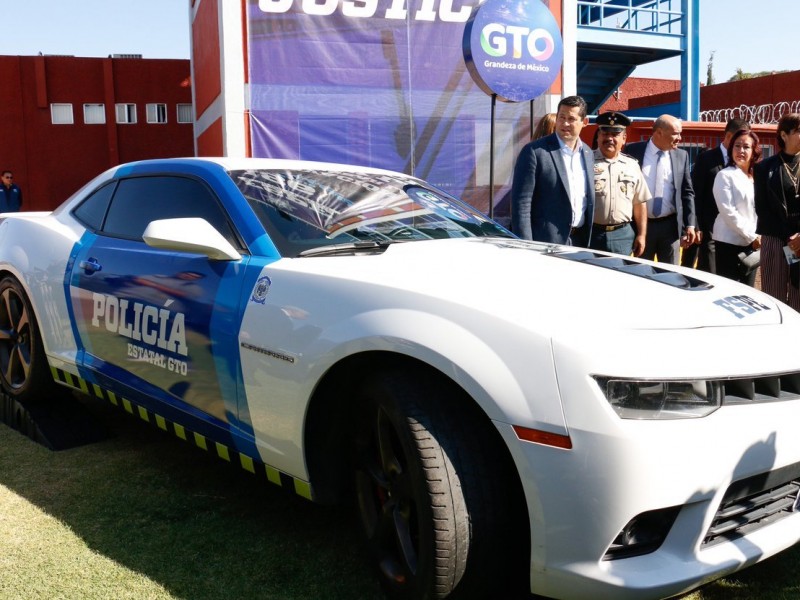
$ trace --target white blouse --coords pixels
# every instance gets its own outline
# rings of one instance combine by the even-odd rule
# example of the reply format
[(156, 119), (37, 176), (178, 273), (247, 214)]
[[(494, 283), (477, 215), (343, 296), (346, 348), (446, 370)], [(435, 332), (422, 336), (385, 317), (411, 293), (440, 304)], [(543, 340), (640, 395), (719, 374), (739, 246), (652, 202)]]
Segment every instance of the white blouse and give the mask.
[(713, 225), (712, 236), (713, 240), (741, 246), (750, 245), (756, 238), (756, 226), (757, 220), (754, 203), (754, 186), (752, 178), (748, 177), (742, 170), (735, 166), (730, 166), (719, 171), (715, 178), (713, 186), (713, 194), (719, 213)]

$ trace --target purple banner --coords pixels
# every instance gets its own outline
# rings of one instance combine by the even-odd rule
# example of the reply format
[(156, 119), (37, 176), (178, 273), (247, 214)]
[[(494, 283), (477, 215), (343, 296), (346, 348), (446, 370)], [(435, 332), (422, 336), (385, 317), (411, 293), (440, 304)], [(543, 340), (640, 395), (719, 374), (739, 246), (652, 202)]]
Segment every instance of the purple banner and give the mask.
[[(262, 0), (248, 4), (251, 132), (253, 156), (294, 158), (388, 168), (422, 178), (488, 213), (488, 171), (491, 100), (473, 81), (465, 66), (461, 45), (465, 27), (475, 4), (459, 0)], [(519, 148), (528, 141), (530, 107), (527, 103), (498, 105), (496, 116), (495, 160), (497, 164), (495, 183), (496, 205), (509, 189), (511, 166)], [(498, 205), (494, 216), (503, 216)]]

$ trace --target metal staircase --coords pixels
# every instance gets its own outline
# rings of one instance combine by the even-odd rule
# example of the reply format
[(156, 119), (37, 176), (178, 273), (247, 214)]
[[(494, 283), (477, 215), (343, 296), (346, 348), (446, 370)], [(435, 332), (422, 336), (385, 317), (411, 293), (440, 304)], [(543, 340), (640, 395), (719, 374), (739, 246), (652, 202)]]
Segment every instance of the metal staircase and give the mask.
[(639, 65), (677, 56), (683, 56), (697, 35), (694, 25), (696, 20), (688, 17), (696, 14), (698, 0), (577, 0), (577, 91), (588, 103), (590, 112), (595, 112), (633, 71)]

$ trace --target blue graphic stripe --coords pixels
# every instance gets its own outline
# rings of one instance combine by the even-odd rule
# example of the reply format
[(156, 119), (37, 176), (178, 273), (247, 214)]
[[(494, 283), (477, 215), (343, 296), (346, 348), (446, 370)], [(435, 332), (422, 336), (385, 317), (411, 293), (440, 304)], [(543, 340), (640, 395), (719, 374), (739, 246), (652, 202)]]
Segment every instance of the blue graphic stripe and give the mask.
[(79, 270), (74, 268), (74, 264), (77, 258), (77, 254), (85, 247), (91, 247), (97, 241), (97, 235), (89, 231), (85, 231), (78, 242), (74, 244), (67, 262), (64, 278), (63, 286), (68, 315), (74, 339), (76, 343), (77, 349), (76, 364), (81, 365), (83, 356), (86, 351), (83, 338), (80, 334), (70, 289), (72, 285), (79, 286)]
[[(253, 427), (245, 391), (243, 374), (241, 366), (238, 338), (241, 327), (241, 320), (256, 284), (265, 266), (275, 261), (274, 259), (259, 257), (252, 257), (247, 261), (230, 267), (244, 268), (244, 273), (238, 275), (242, 286), (219, 286), (215, 304), (228, 306), (239, 305), (239, 319), (236, 330), (234, 344), (224, 346), (232, 348), (234, 356), (223, 356), (215, 351), (214, 355), (216, 370), (220, 379), (219, 384), (225, 397), (229, 423), (252, 441), (253, 447), (252, 451), (256, 453)], [(219, 336), (231, 333), (224, 330), (225, 325), (215, 312), (211, 318), (210, 333), (214, 348), (221, 347)], [(238, 398), (238, 405), (231, 406), (228, 398)], [(244, 452), (251, 452), (250, 447), (239, 447)], [(245, 440), (241, 437), (240, 442)]]

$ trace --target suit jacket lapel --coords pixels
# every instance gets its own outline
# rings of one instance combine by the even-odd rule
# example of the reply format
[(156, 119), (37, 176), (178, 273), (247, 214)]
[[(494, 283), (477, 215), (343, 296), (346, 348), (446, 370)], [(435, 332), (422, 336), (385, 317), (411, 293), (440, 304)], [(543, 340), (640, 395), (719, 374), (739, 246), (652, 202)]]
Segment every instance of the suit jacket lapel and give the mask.
[(557, 173), (565, 191), (568, 200), (570, 197), (570, 192), (567, 173), (564, 161), (561, 151), (560, 145), (557, 139), (553, 139), (550, 150), (550, 155), (553, 161)]
[(669, 150), (668, 153), (671, 163), (673, 180), (674, 192), (673, 199), (677, 216), (678, 224), (678, 235), (680, 236), (683, 230), (684, 224), (683, 195), (683, 165), (680, 166), (680, 173), (678, 167), (676, 157), (678, 153), (673, 150)]
[(788, 214), (788, 212), (783, 189), (783, 183), (781, 175), (781, 164), (778, 160), (775, 164), (777, 168), (771, 169), (767, 171), (768, 177), (768, 184), (771, 188), (778, 207), (782, 210), (784, 214)]
[(675, 155), (676, 153), (672, 150), (670, 150), (666, 153), (668, 154), (671, 166), (673, 180), (673, 184), (675, 191), (675, 199), (676, 209), (680, 199), (681, 189), (682, 173), (678, 174), (678, 169), (676, 164)]
[(589, 206), (588, 207), (593, 213), (594, 197), (594, 171), (593, 167), (594, 163), (594, 155), (592, 149), (587, 145), (582, 143), (582, 156), (585, 175), (586, 195), (589, 201)]
[(716, 147), (716, 159), (715, 164), (719, 167), (718, 170), (725, 168), (725, 156), (720, 146)]

